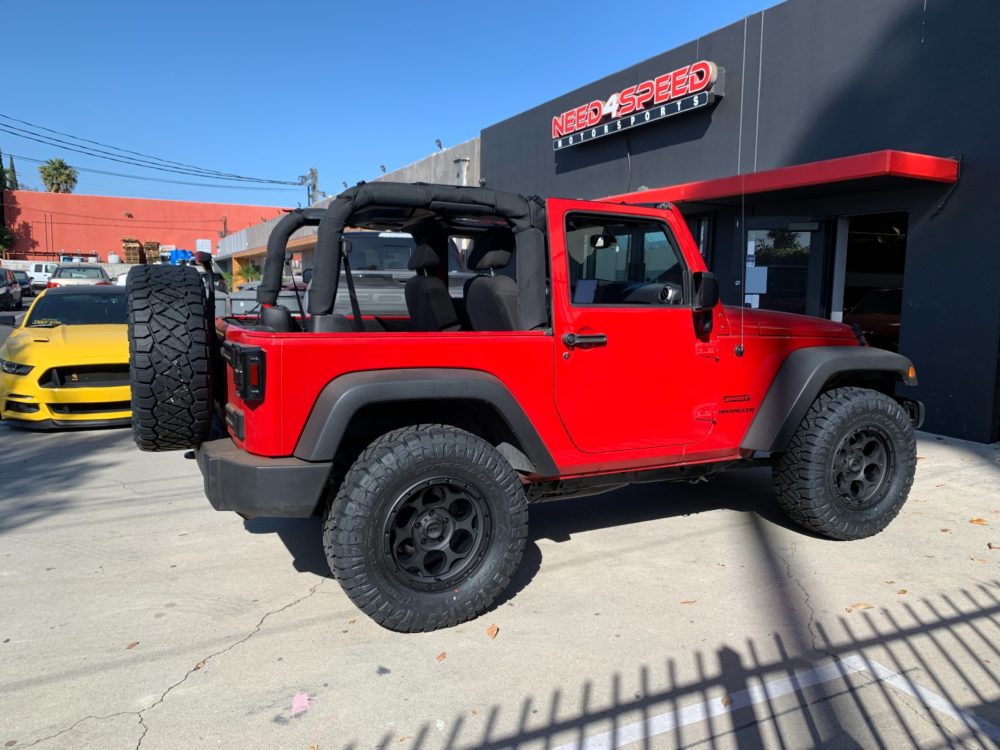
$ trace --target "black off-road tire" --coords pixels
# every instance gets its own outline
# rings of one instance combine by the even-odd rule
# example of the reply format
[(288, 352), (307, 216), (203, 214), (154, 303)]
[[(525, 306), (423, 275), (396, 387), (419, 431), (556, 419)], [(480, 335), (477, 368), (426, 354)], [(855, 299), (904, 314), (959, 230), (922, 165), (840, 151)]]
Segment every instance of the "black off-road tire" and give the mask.
[(787, 448), (774, 467), (773, 478), (779, 504), (792, 519), (805, 528), (832, 539), (851, 540), (869, 537), (883, 530), (899, 512), (906, 500), (914, 477), (916, 462), (916, 442), (913, 428), (905, 412), (895, 400), (880, 392), (862, 388), (846, 387), (833, 389), (820, 395), (810, 408)]
[(212, 421), (211, 328), (213, 324), (200, 275), (194, 268), (184, 266), (142, 265), (130, 270), (126, 285), (127, 299), (132, 421), (135, 443), (143, 451), (161, 451), (189, 449), (207, 440)]
[[(351, 466), (327, 512), (324, 527), (324, 544), (328, 563), (345, 592), (360, 609), (385, 628), (399, 632), (422, 632), (453, 626), (478, 616), (489, 608), (509, 582), (521, 558), (526, 541), (528, 516), (526, 496), (517, 474), (493, 445), (463, 430), (441, 425), (418, 425), (391, 431), (372, 442)], [(442, 563), (447, 566), (435, 572), (436, 561), (447, 554), (431, 548), (442, 543), (454, 552), (464, 547), (463, 532), (475, 537), (474, 530), (463, 531), (457, 524), (471, 525), (469, 507), (477, 517), (480, 535), (461, 559)]]

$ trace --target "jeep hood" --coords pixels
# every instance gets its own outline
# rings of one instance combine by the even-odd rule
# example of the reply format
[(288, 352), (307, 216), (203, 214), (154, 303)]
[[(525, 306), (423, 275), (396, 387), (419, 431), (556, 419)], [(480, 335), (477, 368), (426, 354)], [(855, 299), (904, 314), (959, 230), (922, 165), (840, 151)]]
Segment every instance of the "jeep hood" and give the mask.
[(731, 332), (738, 333), (742, 316), (746, 332), (752, 335), (792, 337), (808, 336), (856, 340), (855, 336), (850, 326), (819, 318), (796, 314), (730, 306), (725, 306)]

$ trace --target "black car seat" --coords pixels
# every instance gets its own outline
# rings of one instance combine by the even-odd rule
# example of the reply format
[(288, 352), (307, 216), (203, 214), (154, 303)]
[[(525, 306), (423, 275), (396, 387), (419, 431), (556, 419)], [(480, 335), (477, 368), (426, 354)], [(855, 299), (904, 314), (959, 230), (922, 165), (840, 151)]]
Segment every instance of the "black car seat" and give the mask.
[(519, 328), (517, 283), (508, 276), (495, 274), (495, 269), (507, 266), (512, 259), (512, 252), (500, 243), (494, 243), (485, 237), (476, 239), (468, 258), (468, 265), (480, 274), (466, 282), (464, 293), (466, 313), (474, 331), (498, 331), (515, 330)]
[(409, 260), (408, 267), (417, 274), (408, 280), (405, 286), (405, 299), (413, 331), (455, 331), (460, 330), (459, 318), (445, 282), (429, 273), (440, 264), (440, 258), (433, 248), (426, 244), (417, 244)]

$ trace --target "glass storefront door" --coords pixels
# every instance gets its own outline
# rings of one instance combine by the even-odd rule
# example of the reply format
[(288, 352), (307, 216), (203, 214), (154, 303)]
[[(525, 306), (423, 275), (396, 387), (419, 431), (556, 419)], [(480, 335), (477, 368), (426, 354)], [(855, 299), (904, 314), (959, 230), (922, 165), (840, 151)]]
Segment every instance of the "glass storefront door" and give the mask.
[(826, 301), (823, 284), (826, 254), (824, 224), (818, 221), (778, 217), (750, 218), (747, 223), (745, 250), (744, 303), (750, 307), (817, 316), (825, 315)]

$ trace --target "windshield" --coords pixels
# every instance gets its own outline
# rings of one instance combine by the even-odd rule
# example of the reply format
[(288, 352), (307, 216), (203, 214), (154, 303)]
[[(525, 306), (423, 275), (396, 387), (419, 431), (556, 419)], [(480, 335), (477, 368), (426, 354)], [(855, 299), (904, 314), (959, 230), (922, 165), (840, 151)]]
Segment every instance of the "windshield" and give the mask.
[(57, 268), (54, 274), (54, 278), (85, 279), (91, 279), (102, 280), (104, 277), (100, 268), (94, 268)]
[(124, 291), (120, 294), (105, 294), (80, 293), (42, 296), (35, 304), (25, 325), (30, 328), (45, 328), (63, 325), (123, 325), (127, 323), (126, 312), (126, 297)]

